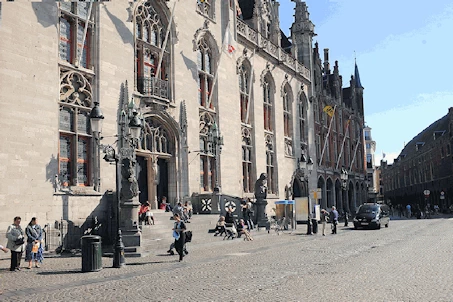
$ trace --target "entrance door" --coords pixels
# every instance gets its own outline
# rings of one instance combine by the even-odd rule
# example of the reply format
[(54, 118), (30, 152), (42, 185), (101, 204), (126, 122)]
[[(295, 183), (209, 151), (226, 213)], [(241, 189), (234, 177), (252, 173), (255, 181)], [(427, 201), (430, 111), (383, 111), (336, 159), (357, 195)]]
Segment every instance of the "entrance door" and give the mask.
[(158, 161), (158, 169), (159, 173), (158, 178), (159, 180), (157, 186), (157, 196), (158, 204), (160, 207), (161, 201), (163, 196), (166, 196), (168, 202), (168, 164), (166, 159), (159, 158)]
[(139, 189), (139, 199), (140, 203), (144, 203), (149, 200), (148, 199), (148, 176), (147, 161), (145, 157), (139, 156), (136, 157), (137, 161), (137, 178)]

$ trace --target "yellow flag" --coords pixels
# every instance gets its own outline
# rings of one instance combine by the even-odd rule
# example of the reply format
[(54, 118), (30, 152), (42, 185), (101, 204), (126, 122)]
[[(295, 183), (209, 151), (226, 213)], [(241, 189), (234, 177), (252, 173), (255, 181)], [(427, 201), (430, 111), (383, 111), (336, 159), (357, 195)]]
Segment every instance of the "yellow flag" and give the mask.
[(325, 112), (331, 117), (333, 116), (334, 112), (334, 108), (332, 106), (326, 105), (323, 110)]

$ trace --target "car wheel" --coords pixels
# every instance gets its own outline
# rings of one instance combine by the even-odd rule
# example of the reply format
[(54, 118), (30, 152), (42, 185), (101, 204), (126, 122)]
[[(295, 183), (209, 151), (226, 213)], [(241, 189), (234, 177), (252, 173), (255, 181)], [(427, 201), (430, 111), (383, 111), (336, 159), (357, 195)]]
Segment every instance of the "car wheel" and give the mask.
[(380, 223), (377, 225), (377, 229), (380, 229), (381, 228), (381, 224)]
[(385, 227), (388, 228), (388, 224), (389, 223), (385, 224)]
[(354, 229), (357, 230), (359, 228), (356, 226), (354, 226)]

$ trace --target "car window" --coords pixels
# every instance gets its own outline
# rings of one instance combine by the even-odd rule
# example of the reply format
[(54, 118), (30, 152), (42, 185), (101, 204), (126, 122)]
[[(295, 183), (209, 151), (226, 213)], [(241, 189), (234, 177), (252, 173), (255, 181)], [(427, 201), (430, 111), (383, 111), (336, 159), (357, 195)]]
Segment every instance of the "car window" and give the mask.
[(377, 213), (379, 211), (379, 207), (377, 206), (363, 205), (359, 207), (358, 212), (359, 213)]

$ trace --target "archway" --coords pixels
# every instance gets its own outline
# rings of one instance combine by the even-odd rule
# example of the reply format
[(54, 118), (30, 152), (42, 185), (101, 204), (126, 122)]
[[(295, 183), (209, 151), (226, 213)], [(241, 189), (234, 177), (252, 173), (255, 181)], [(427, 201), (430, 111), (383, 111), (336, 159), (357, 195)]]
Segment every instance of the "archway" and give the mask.
[(326, 191), (327, 203), (327, 207), (330, 208), (336, 204), (334, 197), (334, 187), (331, 178), (328, 178), (326, 184)]
[(339, 180), (337, 179), (335, 182), (335, 195), (336, 205), (338, 210), (346, 212), (347, 210), (345, 205), (343, 201), (342, 190), (341, 185)]
[(349, 210), (351, 213), (355, 213), (356, 210), (355, 201), (354, 186), (352, 182), (349, 182), (347, 194), (348, 196), (349, 206)]

